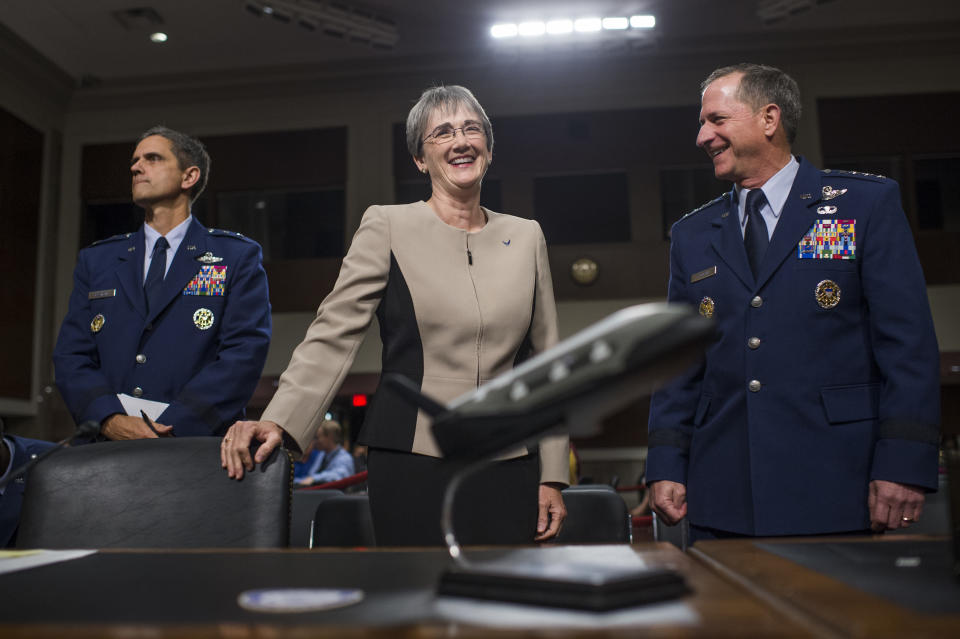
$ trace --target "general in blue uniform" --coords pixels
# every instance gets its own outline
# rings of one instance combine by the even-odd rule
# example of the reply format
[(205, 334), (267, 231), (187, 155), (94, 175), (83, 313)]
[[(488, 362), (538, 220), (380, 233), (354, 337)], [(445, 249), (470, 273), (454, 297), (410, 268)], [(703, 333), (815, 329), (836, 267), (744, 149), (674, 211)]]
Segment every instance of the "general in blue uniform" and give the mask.
[[(655, 507), (668, 523), (687, 515), (697, 537), (735, 535), (766, 536), (883, 530), (909, 525), (921, 516), (925, 490), (936, 490), (939, 423), (939, 355), (923, 276), (896, 183), (880, 176), (818, 169), (789, 152), (799, 115), (799, 94), (793, 81), (779, 70), (754, 64), (720, 69), (705, 82), (698, 144), (712, 157), (717, 176), (737, 183), (735, 189), (678, 221), (672, 231), (669, 301), (690, 304), (715, 320), (718, 338), (708, 349), (703, 364), (654, 395), (649, 422), (648, 480), (653, 486)], [(761, 190), (759, 253), (751, 269), (749, 226), (755, 223), (749, 204), (751, 192)]]
[[(217, 435), (241, 417), (260, 376), (269, 345), (271, 321), (266, 277), (259, 244), (236, 233), (206, 228), (188, 214), (201, 175), (204, 182), (210, 161), (205, 153), (184, 159), (181, 147), (200, 143), (168, 129), (155, 128), (142, 136), (132, 163), (134, 201), (147, 210), (147, 223), (136, 232), (113, 237), (81, 250), (74, 273), (74, 288), (54, 353), (57, 384), (77, 424), (89, 420), (104, 424), (104, 434), (110, 438), (153, 437), (140, 416), (126, 418), (118, 393), (169, 404), (156, 421), (159, 435), (196, 435)], [(149, 257), (154, 243), (170, 238), (169, 256)], [(144, 286), (150, 264), (159, 259), (156, 287)]]

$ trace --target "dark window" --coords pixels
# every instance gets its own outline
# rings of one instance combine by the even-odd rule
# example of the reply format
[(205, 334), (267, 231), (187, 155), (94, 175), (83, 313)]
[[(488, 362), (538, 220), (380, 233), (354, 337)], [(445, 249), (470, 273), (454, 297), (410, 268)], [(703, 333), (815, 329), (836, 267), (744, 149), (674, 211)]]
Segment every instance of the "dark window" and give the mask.
[(241, 233), (258, 241), (262, 245), (265, 262), (281, 259), (340, 257), (344, 254), (344, 220), (345, 202), (343, 189), (332, 188), (319, 190), (281, 191), (222, 192), (217, 194), (218, 226)]
[(919, 230), (930, 230), (960, 231), (960, 156), (914, 159), (914, 170)]
[(143, 210), (132, 203), (128, 201), (126, 202), (89, 203), (85, 206), (85, 223), (81, 227), (80, 247), (87, 246), (97, 240), (101, 240), (119, 234), (135, 231), (143, 222), (144, 215)]
[(543, 229), (547, 242), (553, 244), (570, 244), (624, 242), (630, 240), (630, 219), (627, 174), (622, 172), (612, 173), (550, 176), (534, 178), (534, 205), (535, 217)]
[(661, 213), (664, 238), (668, 238), (672, 225), (683, 216), (731, 189), (732, 183), (716, 179), (712, 166), (665, 168), (660, 170)]

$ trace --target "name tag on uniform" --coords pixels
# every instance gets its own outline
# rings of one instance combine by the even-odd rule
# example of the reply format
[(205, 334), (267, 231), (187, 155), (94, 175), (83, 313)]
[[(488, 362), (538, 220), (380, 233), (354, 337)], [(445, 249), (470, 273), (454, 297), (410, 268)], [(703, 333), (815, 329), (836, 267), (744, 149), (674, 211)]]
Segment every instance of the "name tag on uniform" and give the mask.
[(88, 294), (88, 300), (102, 299), (116, 296), (116, 289), (102, 289), (104, 290), (90, 291)]
[(692, 284), (710, 277), (716, 275), (717, 271), (717, 266), (716, 265), (700, 271), (691, 275), (690, 280)]

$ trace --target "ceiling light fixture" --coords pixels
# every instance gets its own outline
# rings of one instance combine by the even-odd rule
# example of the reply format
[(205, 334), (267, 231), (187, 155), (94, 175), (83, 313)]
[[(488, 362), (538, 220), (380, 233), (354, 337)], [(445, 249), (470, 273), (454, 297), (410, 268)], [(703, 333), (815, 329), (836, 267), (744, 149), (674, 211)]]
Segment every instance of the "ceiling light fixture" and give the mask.
[(542, 22), (523, 22), (518, 25), (518, 32), (520, 36), (542, 36), (545, 32), (545, 24)]
[(491, 26), (489, 35), (496, 39), (510, 39), (519, 36), (531, 37), (546, 34), (552, 35), (587, 34), (610, 31), (617, 31), (626, 32), (636, 36), (638, 31), (648, 31), (656, 26), (655, 15), (635, 15), (633, 16), (587, 17), (575, 19), (563, 18), (552, 19), (544, 22), (534, 20), (517, 23), (498, 23)]
[(157, 43), (163, 43), (167, 41), (168, 37), (166, 33), (162, 32), (155, 32), (150, 34), (149, 38), (152, 42)]
[(508, 38), (517, 36), (518, 32), (518, 25), (511, 23), (506, 24), (496, 24), (491, 27), (491, 36), (495, 38)]
[(611, 17), (602, 19), (602, 27), (606, 30), (622, 30), (626, 29), (630, 26), (628, 18), (624, 17)]
[(598, 17), (591, 17), (589, 18), (582, 18), (574, 21), (574, 30), (583, 33), (600, 31), (602, 28), (602, 20)]
[(283, 23), (294, 23), (308, 31), (321, 33), (328, 36), (365, 44), (380, 49), (392, 49), (399, 40), (399, 32), (393, 20), (361, 7), (348, 4), (342, 1), (306, 0), (245, 0), (243, 4), (245, 10), (255, 16), (269, 15)]
[(545, 26), (546, 32), (549, 34), (555, 34), (555, 35), (571, 33), (573, 32), (573, 21), (568, 19), (562, 19), (558, 20), (552, 20), (547, 22)]
[(799, 14), (813, 9), (817, 5), (829, 0), (758, 0), (757, 4), (756, 15), (766, 24), (771, 24), (785, 20)]
[(636, 15), (630, 17), (630, 26), (635, 29), (651, 29), (655, 27), (656, 23), (655, 15)]

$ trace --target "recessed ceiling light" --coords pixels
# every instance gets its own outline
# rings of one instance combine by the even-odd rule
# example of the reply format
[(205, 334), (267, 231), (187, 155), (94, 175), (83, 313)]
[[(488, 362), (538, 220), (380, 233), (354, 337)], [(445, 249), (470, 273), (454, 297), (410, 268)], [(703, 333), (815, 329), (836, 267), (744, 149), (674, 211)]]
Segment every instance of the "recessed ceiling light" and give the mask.
[(629, 28), (629, 20), (625, 17), (611, 17), (602, 19), (602, 28), (608, 30), (621, 30)]
[(522, 36), (537, 36), (545, 34), (545, 24), (542, 22), (523, 22), (518, 25), (518, 33)]
[(162, 43), (167, 41), (168, 37), (166, 33), (162, 32), (155, 32), (149, 35), (151, 41), (155, 43)]
[(506, 24), (496, 24), (491, 27), (491, 36), (495, 38), (515, 37), (518, 32), (518, 28), (516, 24), (508, 23)]
[(656, 23), (655, 15), (636, 15), (630, 17), (630, 25), (634, 28), (654, 28)]
[(575, 20), (574, 25), (575, 32), (591, 32), (600, 31), (602, 28), (602, 23), (601, 18), (583, 18)]

